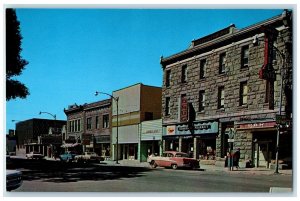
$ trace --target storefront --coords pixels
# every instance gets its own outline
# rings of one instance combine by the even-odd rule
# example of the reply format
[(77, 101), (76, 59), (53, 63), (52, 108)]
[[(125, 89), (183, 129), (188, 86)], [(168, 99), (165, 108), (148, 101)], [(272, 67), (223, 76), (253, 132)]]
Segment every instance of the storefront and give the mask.
[(172, 150), (184, 152), (188, 153), (192, 157), (199, 159), (214, 159), (216, 151), (216, 138), (218, 134), (218, 121), (206, 121), (204, 122), (195, 122), (192, 127), (185, 124), (166, 126), (164, 130), (163, 139), (164, 150)]
[(140, 161), (143, 162), (147, 161), (147, 157), (150, 155), (161, 155), (162, 151), (161, 147), (162, 133), (162, 120), (160, 119), (158, 120), (145, 121), (141, 123), (141, 133), (140, 152)]

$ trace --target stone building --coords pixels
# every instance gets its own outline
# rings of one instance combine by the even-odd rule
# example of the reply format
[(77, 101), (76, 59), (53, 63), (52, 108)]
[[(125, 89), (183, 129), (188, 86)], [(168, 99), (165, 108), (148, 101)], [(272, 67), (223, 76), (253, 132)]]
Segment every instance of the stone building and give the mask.
[[(241, 148), (241, 160), (252, 160), (254, 166), (264, 166), (269, 167), (270, 163), (274, 161), (276, 156), (277, 136), (279, 136), (279, 158), (291, 162), (292, 150), (292, 135), (291, 128), (292, 104), (292, 12), (285, 10), (282, 14), (239, 30), (233, 25), (206, 36), (192, 41), (191, 45), (188, 49), (165, 58), (160, 58), (163, 71), (162, 104), (163, 116), (163, 144), (164, 150), (176, 150), (190, 153), (194, 158), (209, 159), (215, 159), (219, 160), (227, 155), (226, 152)], [(284, 127), (282, 131), (280, 127)]]
[(102, 156), (110, 157), (111, 129), (111, 99), (104, 100), (92, 103), (80, 105), (75, 104), (70, 106), (66, 109), (64, 111), (67, 116), (67, 129), (66, 135), (64, 138), (64, 143), (63, 147), (79, 152), (86, 151), (93, 151)]

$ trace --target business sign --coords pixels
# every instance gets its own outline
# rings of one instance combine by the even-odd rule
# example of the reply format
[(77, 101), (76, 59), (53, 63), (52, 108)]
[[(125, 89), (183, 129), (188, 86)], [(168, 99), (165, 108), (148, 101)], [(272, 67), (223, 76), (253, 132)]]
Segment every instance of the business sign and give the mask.
[(272, 121), (274, 122), (259, 122), (255, 123), (241, 124), (237, 126), (237, 129), (249, 129), (264, 128), (272, 128), (276, 126), (276, 122)]
[[(194, 123), (194, 128), (193, 126), (194, 134), (205, 134), (218, 133), (218, 122), (214, 121), (216, 122), (202, 122)], [(182, 124), (184, 125), (177, 125), (176, 130), (176, 134), (179, 135), (190, 135), (191, 133), (191, 131), (187, 124)]]
[(173, 126), (167, 126), (167, 133), (165, 134), (170, 135), (175, 135), (176, 126), (175, 125)]
[(188, 120), (188, 105), (186, 96), (182, 96), (181, 99), (181, 103), (180, 118), (180, 122), (187, 122)]

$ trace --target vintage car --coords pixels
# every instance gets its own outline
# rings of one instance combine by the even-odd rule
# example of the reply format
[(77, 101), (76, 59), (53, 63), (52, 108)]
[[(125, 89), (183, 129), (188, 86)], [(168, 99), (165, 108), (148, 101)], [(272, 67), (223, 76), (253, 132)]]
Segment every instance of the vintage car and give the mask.
[(7, 191), (11, 191), (16, 189), (20, 187), (21, 186), (23, 181), (22, 180), (22, 172), (21, 172), (17, 170), (6, 170), (6, 189)]
[(45, 157), (43, 155), (37, 152), (31, 152), (27, 154), (26, 153), (26, 158), (29, 159), (42, 159)]
[(174, 151), (167, 151), (163, 153), (162, 156), (149, 156), (147, 160), (147, 162), (149, 162), (152, 168), (156, 168), (157, 166), (161, 167), (165, 167), (167, 168), (169, 167), (174, 169), (181, 168), (190, 168), (192, 169), (199, 168), (199, 161), (195, 159), (191, 158), (189, 158), (187, 153)]
[(60, 155), (59, 156), (60, 160), (64, 162), (72, 162), (74, 159), (76, 155), (76, 154), (69, 151), (64, 153)]

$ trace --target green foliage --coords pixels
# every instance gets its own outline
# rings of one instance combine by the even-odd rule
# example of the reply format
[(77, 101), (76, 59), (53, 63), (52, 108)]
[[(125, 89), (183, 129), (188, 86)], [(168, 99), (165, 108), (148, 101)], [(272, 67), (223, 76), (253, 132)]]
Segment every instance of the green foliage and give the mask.
[(6, 9), (6, 100), (14, 99), (18, 97), (21, 98), (26, 98), (29, 93), (28, 88), (23, 84), (16, 80), (12, 79), (12, 77), (21, 75), (26, 66), (28, 62), (22, 58), (20, 54), (22, 50), (21, 46), (21, 42), (22, 38), (20, 31), (20, 23), (17, 18), (16, 13), (14, 9), (8, 8), (10, 9)]

